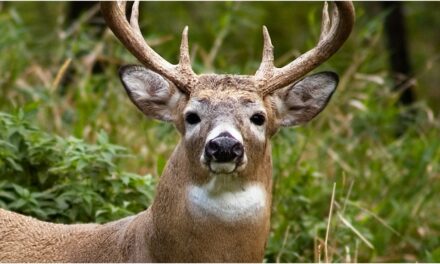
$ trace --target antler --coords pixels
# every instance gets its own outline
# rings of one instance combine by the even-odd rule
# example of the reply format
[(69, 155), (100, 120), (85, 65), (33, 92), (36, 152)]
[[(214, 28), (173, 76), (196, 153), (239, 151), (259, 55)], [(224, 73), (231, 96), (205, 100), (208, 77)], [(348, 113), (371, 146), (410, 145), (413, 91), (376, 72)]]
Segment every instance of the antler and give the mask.
[(333, 9), (331, 20), (329, 16), (328, 4), (325, 2), (323, 13), (321, 32), (319, 42), (315, 47), (282, 68), (278, 68), (274, 66), (273, 46), (268, 32), (265, 26), (263, 28), (264, 43), (263, 52), (263, 56), (261, 64), (254, 77), (257, 84), (261, 87), (260, 93), (263, 95), (269, 94), (297, 80), (321, 64), (334, 54), (342, 45), (348, 37), (351, 32), (354, 22), (354, 5), (350, 2), (335, 1), (334, 4), (337, 7)]
[(132, 7), (130, 22), (127, 21), (125, 13), (125, 2), (121, 2), (107, 1), (101, 2), (101, 10), (108, 25), (116, 36), (131, 53), (144, 65), (154, 71), (162, 75), (174, 83), (180, 89), (185, 93), (190, 94), (193, 87), (198, 81), (197, 75), (192, 71), (188, 47), (188, 27), (185, 28), (182, 34), (179, 63), (176, 65), (170, 63), (164, 59), (149, 46), (144, 39), (140, 30), (138, 22), (138, 14), (139, 2), (136, 0)]

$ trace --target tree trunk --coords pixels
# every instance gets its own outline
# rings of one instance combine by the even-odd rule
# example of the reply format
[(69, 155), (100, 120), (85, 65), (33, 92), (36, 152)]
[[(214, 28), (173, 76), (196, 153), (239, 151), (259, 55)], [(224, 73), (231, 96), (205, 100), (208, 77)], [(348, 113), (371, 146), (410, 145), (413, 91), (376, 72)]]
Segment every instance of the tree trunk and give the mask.
[(409, 58), (404, 15), (403, 12), (403, 6), (402, 2), (392, 1), (380, 2), (385, 12), (389, 12), (385, 19), (385, 33), (387, 42), (391, 72), (395, 82), (394, 90), (402, 91), (402, 92), (398, 102), (404, 105), (409, 105), (415, 101), (414, 86), (412, 79), (413, 75), (410, 58)]

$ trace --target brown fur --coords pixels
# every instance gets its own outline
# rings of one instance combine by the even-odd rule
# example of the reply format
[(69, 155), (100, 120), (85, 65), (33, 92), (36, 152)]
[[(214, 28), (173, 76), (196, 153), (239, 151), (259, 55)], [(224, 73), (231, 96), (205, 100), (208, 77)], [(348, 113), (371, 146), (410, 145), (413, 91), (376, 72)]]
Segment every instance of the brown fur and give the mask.
[[(194, 262), (198, 261), (213, 262), (256, 262), (262, 260), (266, 241), (269, 232), (270, 196), (268, 195), (268, 204), (264, 217), (251, 223), (236, 223), (232, 225), (225, 224), (217, 220), (206, 219), (202, 221), (195, 220), (189, 214), (186, 207), (184, 189), (189, 181), (188, 177), (199, 172), (193, 170), (186, 160), (180, 157), (185, 157), (185, 150), (179, 144), (169, 161), (158, 187), (157, 197), (150, 209), (137, 215), (103, 225), (93, 224), (86, 224), (68, 225), (48, 223), (0, 209), (0, 261), (5, 262), (162, 262), (166, 261), (179, 262)], [(268, 193), (271, 193), (271, 179), (270, 174), (271, 168), (270, 155), (265, 155), (267, 160), (254, 170), (256, 179), (264, 184)], [(266, 154), (270, 154), (270, 148), (266, 147)]]

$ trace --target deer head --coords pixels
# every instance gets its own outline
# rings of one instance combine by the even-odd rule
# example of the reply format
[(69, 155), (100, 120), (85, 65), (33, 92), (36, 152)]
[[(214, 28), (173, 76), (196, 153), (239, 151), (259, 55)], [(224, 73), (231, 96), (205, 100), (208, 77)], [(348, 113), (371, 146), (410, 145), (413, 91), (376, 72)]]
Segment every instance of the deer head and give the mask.
[(102, 9), (107, 23), (114, 33), (127, 48), (146, 68), (139, 66), (125, 66), (120, 71), (120, 77), (131, 100), (145, 115), (164, 121), (173, 122), (183, 138), (192, 166), (213, 174), (226, 174), (244, 171), (261, 163), (267, 141), (282, 126), (298, 125), (308, 122), (324, 109), (337, 85), (338, 79), (336, 74), (329, 72), (320, 73), (299, 79), (321, 64), (339, 49), (350, 33), (354, 22), (354, 10), (351, 3), (337, 1), (330, 19), (327, 2), (324, 7), (322, 28), (319, 42), (314, 48), (282, 68), (274, 67), (273, 46), (267, 29), (263, 26), (264, 43), (263, 58), (260, 66), (254, 76), (237, 75), (195, 74), (191, 67), (188, 49), (188, 26), (183, 31), (180, 52), (180, 59), (178, 65), (172, 65), (151, 49), (143, 38), (138, 23), (138, 1), (133, 4), (130, 21), (125, 19), (125, 5), (112, 2), (103, 2)]

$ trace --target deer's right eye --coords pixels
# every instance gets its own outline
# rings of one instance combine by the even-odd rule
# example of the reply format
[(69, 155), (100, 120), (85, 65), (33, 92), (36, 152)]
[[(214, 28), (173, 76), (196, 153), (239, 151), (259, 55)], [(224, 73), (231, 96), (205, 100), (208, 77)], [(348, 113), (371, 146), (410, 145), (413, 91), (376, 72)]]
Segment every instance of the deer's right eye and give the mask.
[(193, 125), (199, 123), (201, 121), (200, 117), (196, 113), (190, 112), (191, 113), (187, 113), (185, 117), (185, 120), (188, 124)]
[(250, 119), (250, 121), (254, 124), (258, 126), (262, 126), (265, 122), (265, 117), (264, 115), (260, 113), (255, 113), (257, 114), (252, 115)]

